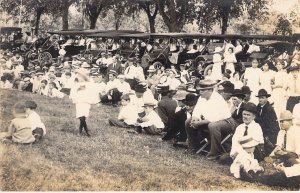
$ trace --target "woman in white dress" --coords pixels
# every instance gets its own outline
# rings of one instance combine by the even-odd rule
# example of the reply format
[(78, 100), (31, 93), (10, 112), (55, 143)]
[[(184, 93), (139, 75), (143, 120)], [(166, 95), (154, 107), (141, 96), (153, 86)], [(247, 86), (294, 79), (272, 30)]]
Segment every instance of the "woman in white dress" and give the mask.
[(276, 64), (277, 71), (274, 76), (274, 82), (272, 86), (272, 93), (271, 100), (274, 101), (274, 109), (277, 115), (277, 117), (279, 117), (281, 112), (286, 108), (287, 97), (286, 96), (286, 90), (287, 86), (286, 84), (286, 80), (288, 80), (288, 76), (287, 72), (283, 69), (284, 65), (285, 64), (281, 61), (277, 61)]
[(233, 64), (237, 63), (237, 60), (234, 52), (233, 47), (229, 47), (228, 49), (228, 53), (227, 51), (225, 55), (224, 53), (224, 61), (226, 64), (225, 70), (228, 69), (232, 72), (235, 72), (235, 65)]
[(216, 47), (214, 52), (213, 59), (213, 64), (211, 78), (213, 80), (222, 80), (223, 75), (222, 74), (222, 67), (223, 63), (221, 51), (222, 51), (222, 48), (220, 47)]
[(243, 83), (240, 79), (240, 77), (239, 72), (235, 72), (234, 71), (233, 76), (230, 80), (230, 82), (234, 84), (234, 88), (237, 89), (241, 89), (243, 87)]
[(271, 84), (274, 79), (275, 73), (274, 71), (269, 69), (269, 65), (270, 64), (266, 63), (262, 66), (262, 71), (259, 78), (260, 82), (260, 87), (261, 89), (265, 89), (267, 92), (271, 94), (272, 92)]

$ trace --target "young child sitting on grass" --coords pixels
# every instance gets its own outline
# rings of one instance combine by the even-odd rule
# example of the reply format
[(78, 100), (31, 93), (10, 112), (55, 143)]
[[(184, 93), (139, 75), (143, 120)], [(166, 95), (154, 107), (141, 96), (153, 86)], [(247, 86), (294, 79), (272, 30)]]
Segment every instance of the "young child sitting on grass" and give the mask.
[(109, 120), (109, 124), (113, 126), (120, 127), (128, 128), (136, 125), (138, 117), (138, 110), (136, 106), (130, 103), (130, 99), (129, 94), (123, 94), (121, 98), (121, 106), (119, 114), (117, 119), (110, 118)]
[(34, 136), (36, 141), (39, 141), (46, 133), (45, 125), (44, 124), (41, 120), (40, 116), (35, 112), (35, 110), (37, 107), (37, 106), (36, 102), (32, 101), (27, 101), (25, 102), (26, 112), (28, 116), (27, 118), (30, 120), (31, 124), (32, 133)]
[(16, 143), (27, 144), (33, 143), (35, 140), (35, 138), (32, 133), (30, 120), (27, 118), (25, 105), (21, 103), (17, 103), (13, 108), (13, 114), (15, 118), (12, 120), (7, 132), (4, 132), (0, 133), (0, 139), (3, 141), (9, 141), (11, 140)]
[(143, 129), (147, 134), (154, 135), (161, 134), (164, 128), (164, 124), (158, 114), (154, 111), (154, 107), (157, 105), (157, 101), (149, 101), (144, 103), (145, 116), (143, 117), (138, 118), (138, 123), (137, 132), (141, 133)]

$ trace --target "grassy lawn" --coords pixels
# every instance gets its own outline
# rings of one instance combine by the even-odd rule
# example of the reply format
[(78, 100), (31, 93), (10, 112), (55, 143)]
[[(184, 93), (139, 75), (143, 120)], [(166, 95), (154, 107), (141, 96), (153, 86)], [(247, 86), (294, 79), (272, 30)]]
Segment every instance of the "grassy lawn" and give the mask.
[(107, 121), (108, 117), (117, 117), (118, 109), (107, 106), (93, 106), (87, 122), (92, 134), (91, 138), (78, 135), (79, 120), (75, 119), (75, 108), (69, 99), (54, 99), (42, 96), (16, 91), (0, 90), (0, 115), (1, 131), (5, 131), (12, 117), (11, 108), (16, 101), (35, 100), (38, 105), (37, 111), (40, 115), (47, 128), (47, 134), (41, 143), (30, 145), (0, 144), (0, 190), (5, 191), (96, 191), (105, 191), (109, 190), (116, 191), (124, 190), (137, 191), (161, 191), (165, 190), (172, 191), (195, 191), (244, 190), (293, 190), (293, 188), (285, 188), (277, 186), (269, 186), (262, 183), (250, 183), (239, 180), (230, 175), (229, 166), (219, 164), (215, 162), (206, 160), (204, 156), (187, 154), (181, 149), (175, 149), (170, 143), (161, 141), (159, 136), (150, 136), (142, 134), (132, 134), (121, 128), (110, 127)]

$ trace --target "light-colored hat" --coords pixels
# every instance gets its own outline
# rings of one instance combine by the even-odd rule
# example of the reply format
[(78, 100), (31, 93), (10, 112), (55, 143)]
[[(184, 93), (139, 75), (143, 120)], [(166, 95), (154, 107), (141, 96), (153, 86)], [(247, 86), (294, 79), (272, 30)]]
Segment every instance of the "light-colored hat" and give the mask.
[(157, 105), (157, 101), (155, 100), (151, 100), (144, 102), (144, 103), (143, 107), (148, 106), (153, 106), (153, 107)]
[(80, 66), (83, 68), (91, 68), (91, 66), (86, 62), (82, 62), (84, 63)]
[(21, 103), (16, 103), (13, 108), (13, 112), (16, 116), (16, 114), (21, 115), (25, 115), (26, 113), (26, 108), (25, 104)]
[(199, 81), (199, 88), (200, 86), (199, 90), (211, 89), (215, 87), (214, 86), (220, 81), (214, 80), (203, 80)]
[(31, 78), (27, 77), (26, 78), (25, 77), (23, 81), (26, 82), (26, 81), (30, 81), (30, 79)]
[(88, 71), (86, 69), (80, 68), (78, 69), (76, 69), (75, 72), (76, 74), (81, 76), (85, 79), (88, 80), (89, 79), (88, 76)]
[(120, 79), (125, 79), (125, 75), (121, 74), (119, 74), (118, 77)]
[(108, 74), (113, 74), (115, 76), (119, 75), (118, 74), (115, 70), (110, 70)]
[(154, 66), (152, 65), (148, 67), (150, 68), (146, 71), (151, 72), (155, 72), (156, 70)]
[(239, 142), (243, 148), (248, 149), (246, 148), (251, 148), (257, 146), (259, 143), (250, 136), (246, 135), (248, 136), (244, 136), (240, 141), (239, 139)]
[(218, 53), (222, 52), (222, 48), (220, 47), (216, 47), (213, 53)]
[(292, 120), (293, 118), (292, 113), (290, 111), (286, 110), (282, 112), (281, 111), (279, 121), (288, 120)]

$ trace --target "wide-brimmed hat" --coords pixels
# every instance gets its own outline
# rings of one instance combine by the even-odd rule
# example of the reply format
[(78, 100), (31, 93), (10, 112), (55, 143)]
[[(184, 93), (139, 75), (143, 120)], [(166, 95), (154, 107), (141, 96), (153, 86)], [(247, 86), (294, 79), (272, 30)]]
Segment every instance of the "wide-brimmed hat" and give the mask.
[(291, 112), (287, 110), (286, 110), (282, 112), (281, 111), (279, 121), (290, 120), (294, 119), (293, 118), (293, 116)]
[(243, 93), (241, 89), (234, 89), (231, 95), (231, 97), (235, 97), (242, 98), (242, 99), (245, 98), (245, 94)]
[(134, 88), (135, 92), (143, 93), (148, 89), (143, 86), (145, 85), (140, 84), (136, 84), (135, 86), (135, 90)]
[(156, 90), (160, 93), (165, 93), (170, 91), (169, 86), (170, 85), (158, 84), (156, 88)]
[(213, 89), (216, 84), (219, 83), (219, 80), (202, 80), (200, 81), (199, 81), (197, 89), (201, 90), (212, 89)]
[(256, 115), (257, 111), (257, 106), (253, 103), (249, 102), (245, 104), (243, 110), (246, 111), (250, 112)]
[(30, 81), (30, 78), (28, 77), (26, 77), (22, 80), (25, 82)]
[(241, 91), (245, 94), (251, 94), (251, 92), (252, 92), (248, 86), (243, 86), (241, 89)]
[(292, 71), (299, 71), (299, 66), (298, 65), (296, 66), (291, 66), (289, 69), (290, 73)]
[(234, 84), (229, 81), (223, 81), (219, 83), (218, 88), (219, 91), (223, 91), (225, 93), (233, 93), (234, 89)]
[(213, 53), (218, 53), (222, 52), (222, 48), (220, 47), (215, 47), (215, 49)]
[(267, 96), (265, 97), (269, 97), (272, 95), (268, 94), (268, 93), (265, 89), (261, 89), (258, 91), (258, 95), (256, 95), (256, 97)]
[(154, 69), (156, 68), (152, 65), (148, 67), (150, 68), (146, 71), (151, 72), (156, 72), (157, 70), (158, 69)]
[(113, 74), (115, 76), (119, 75), (118, 74), (115, 70), (111, 70), (107, 73), (109, 74)]
[(192, 93), (188, 93), (182, 101), (185, 105), (192, 106), (196, 105), (198, 100), (198, 96)]
[(143, 107), (148, 106), (153, 106), (153, 107), (157, 105), (157, 101), (155, 100), (148, 100), (150, 101), (145, 101)]
[(248, 149), (246, 148), (251, 148), (257, 146), (259, 143), (250, 136), (246, 136), (242, 137), (239, 141), (239, 142), (243, 148)]
[(186, 90), (178, 90), (174, 96), (173, 95), (173, 99), (178, 100), (176, 101), (181, 101), (185, 99), (186, 95), (189, 94)]

